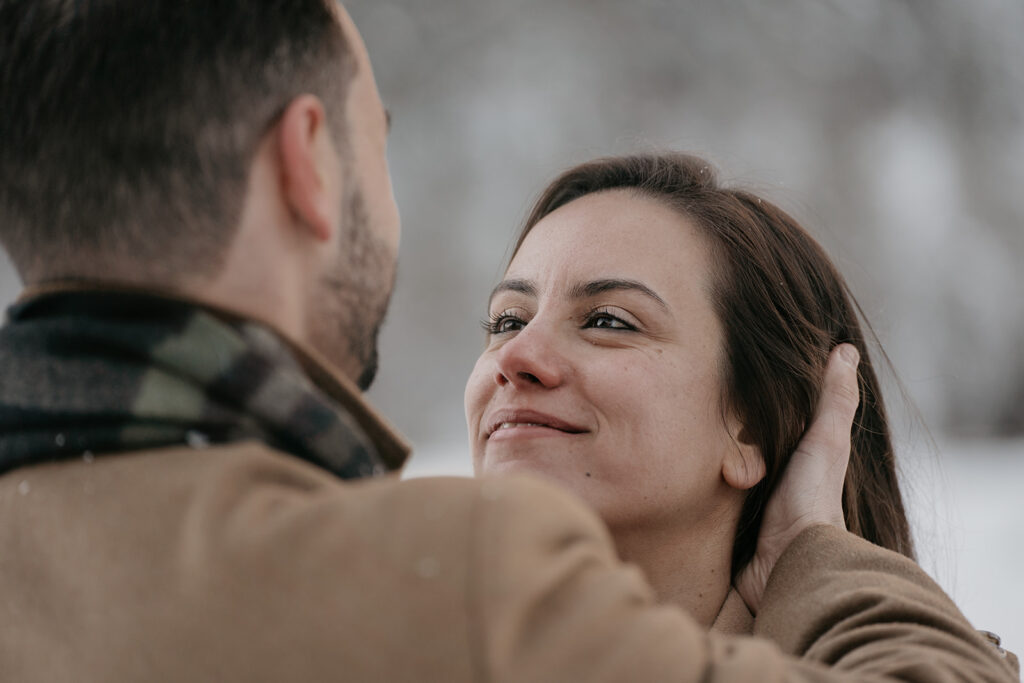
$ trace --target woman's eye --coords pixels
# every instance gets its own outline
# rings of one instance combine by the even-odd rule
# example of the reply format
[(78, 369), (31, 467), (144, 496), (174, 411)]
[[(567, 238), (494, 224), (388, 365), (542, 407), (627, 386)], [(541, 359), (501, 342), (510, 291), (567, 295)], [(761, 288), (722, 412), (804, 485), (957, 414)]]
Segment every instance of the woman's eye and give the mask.
[(503, 318), (495, 326), (497, 332), (500, 333), (515, 331), (519, 330), (525, 325), (522, 321), (518, 319), (510, 317)]
[(594, 313), (588, 320), (585, 327), (601, 329), (635, 330), (634, 326), (611, 314), (607, 313)]
[(521, 330), (525, 326), (526, 322), (511, 314), (501, 314), (491, 317), (483, 323), (485, 330), (490, 334), (494, 335), (517, 331)]

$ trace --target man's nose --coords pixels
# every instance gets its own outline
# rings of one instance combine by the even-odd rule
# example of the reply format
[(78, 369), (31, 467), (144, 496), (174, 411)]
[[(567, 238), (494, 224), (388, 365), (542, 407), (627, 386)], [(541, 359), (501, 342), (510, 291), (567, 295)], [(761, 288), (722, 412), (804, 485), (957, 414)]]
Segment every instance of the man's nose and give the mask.
[(503, 345), (498, 354), (496, 380), (499, 385), (511, 384), (519, 388), (535, 387), (542, 388), (555, 388), (563, 383), (568, 373), (567, 358), (560, 346), (557, 332), (551, 325), (535, 319)]

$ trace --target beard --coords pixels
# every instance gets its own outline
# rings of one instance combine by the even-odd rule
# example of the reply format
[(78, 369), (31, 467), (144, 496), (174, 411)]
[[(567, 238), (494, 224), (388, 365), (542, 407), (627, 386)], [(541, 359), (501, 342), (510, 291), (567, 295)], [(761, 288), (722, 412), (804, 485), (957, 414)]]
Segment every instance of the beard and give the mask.
[(395, 257), (391, 249), (372, 232), (364, 197), (356, 187), (346, 200), (342, 237), (335, 267), (321, 277), (310, 311), (317, 311), (310, 322), (310, 338), (313, 346), (343, 371), (364, 391), (371, 386), (378, 368), (378, 335), (384, 320), (394, 285), (396, 268)]

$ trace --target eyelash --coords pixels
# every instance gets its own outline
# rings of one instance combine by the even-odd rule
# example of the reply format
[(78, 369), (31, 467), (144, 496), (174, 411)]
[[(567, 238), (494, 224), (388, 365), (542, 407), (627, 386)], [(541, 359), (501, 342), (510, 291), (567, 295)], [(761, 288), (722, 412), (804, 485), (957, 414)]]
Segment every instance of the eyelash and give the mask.
[(509, 330), (501, 330), (500, 326), (507, 321), (515, 321), (525, 326), (526, 322), (517, 316), (513, 314), (508, 310), (498, 313), (489, 315), (487, 319), (481, 321), (481, 325), (485, 331), (490, 335), (498, 335), (511, 331)]
[[(636, 331), (636, 327), (605, 309), (600, 308), (589, 312), (586, 317), (584, 328), (601, 329), (607, 329), (619, 331)], [(513, 321), (525, 326), (528, 322), (507, 310), (499, 313), (490, 315), (486, 320), (480, 321), (483, 328), (489, 335), (498, 335), (519, 330), (504, 330), (500, 327), (507, 322)], [(609, 327), (599, 328), (593, 324), (596, 319), (611, 319), (622, 327)]]
[[(587, 320), (587, 326), (597, 329), (610, 329), (618, 331), (637, 331), (636, 326), (626, 321), (619, 316), (615, 315), (603, 308), (592, 310), (588, 315)], [(594, 320), (600, 318), (605, 318), (610, 319), (622, 325), (621, 327), (601, 328), (597, 328), (591, 324)]]

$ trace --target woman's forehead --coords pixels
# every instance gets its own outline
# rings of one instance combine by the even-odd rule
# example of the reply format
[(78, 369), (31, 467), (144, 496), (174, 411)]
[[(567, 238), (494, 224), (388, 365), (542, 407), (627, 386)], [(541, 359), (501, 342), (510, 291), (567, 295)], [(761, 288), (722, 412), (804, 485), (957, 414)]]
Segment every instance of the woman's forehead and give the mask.
[(562, 288), (573, 288), (585, 283), (603, 280), (621, 280), (641, 283), (654, 291), (688, 289), (699, 279), (701, 288), (708, 273), (710, 255), (704, 241), (690, 220), (663, 202), (625, 190), (613, 190), (585, 196), (561, 207), (538, 222), (527, 236), (509, 266), (504, 279), (529, 282), (536, 288), (553, 285)]

